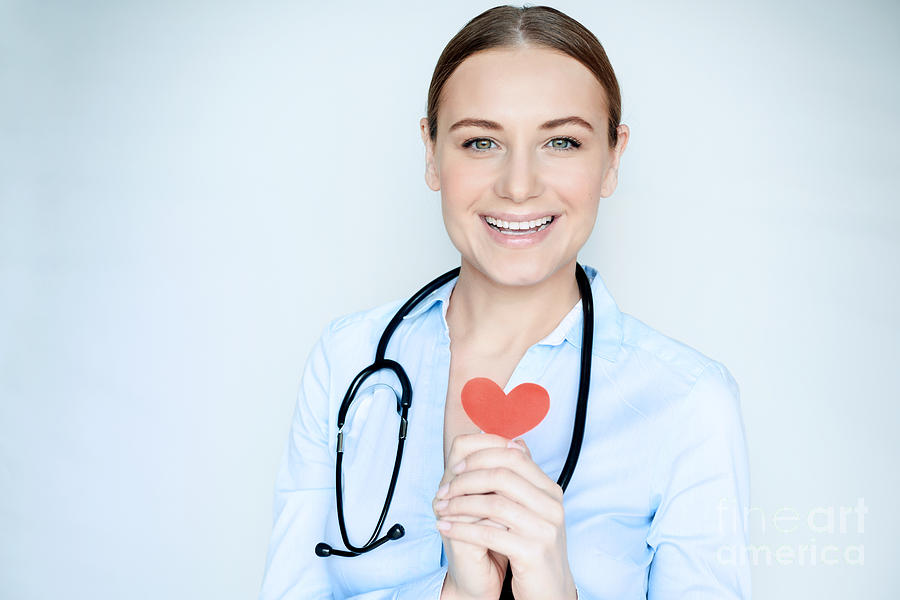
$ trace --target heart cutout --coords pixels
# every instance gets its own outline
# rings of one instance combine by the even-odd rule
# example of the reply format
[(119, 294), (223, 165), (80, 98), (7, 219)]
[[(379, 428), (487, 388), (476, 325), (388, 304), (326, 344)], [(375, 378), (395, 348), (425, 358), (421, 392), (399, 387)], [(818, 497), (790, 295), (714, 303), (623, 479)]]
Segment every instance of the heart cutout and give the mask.
[(550, 403), (549, 394), (546, 389), (536, 383), (523, 383), (515, 387), (507, 394), (493, 380), (483, 377), (477, 377), (469, 380), (464, 386), (461, 393), (463, 408), (473, 423), (486, 432), (512, 439), (536, 427), (544, 418), (549, 411)]

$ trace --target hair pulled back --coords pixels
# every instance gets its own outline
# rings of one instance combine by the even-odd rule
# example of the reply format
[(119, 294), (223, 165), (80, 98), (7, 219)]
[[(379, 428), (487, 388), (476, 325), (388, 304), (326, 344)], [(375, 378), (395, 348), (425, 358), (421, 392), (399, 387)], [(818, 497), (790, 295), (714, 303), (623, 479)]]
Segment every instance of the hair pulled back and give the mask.
[(617, 141), (617, 130), (621, 117), (621, 100), (618, 81), (603, 47), (596, 37), (578, 21), (553, 8), (545, 6), (526, 6), (520, 7), (504, 5), (492, 8), (471, 19), (447, 44), (437, 62), (428, 92), (427, 111), (430, 139), (435, 142), (437, 133), (437, 116), (442, 89), (456, 68), (473, 53), (490, 49), (532, 45), (541, 46), (560, 51), (577, 60), (592, 72), (604, 89), (608, 112), (608, 137), (610, 146), (614, 147)]

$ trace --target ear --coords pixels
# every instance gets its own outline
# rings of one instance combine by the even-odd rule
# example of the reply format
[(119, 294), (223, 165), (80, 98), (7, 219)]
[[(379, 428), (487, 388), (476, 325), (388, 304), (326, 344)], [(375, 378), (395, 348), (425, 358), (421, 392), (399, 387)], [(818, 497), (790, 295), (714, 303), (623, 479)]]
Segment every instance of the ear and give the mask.
[(628, 126), (624, 124), (620, 124), (617, 128), (617, 140), (615, 148), (610, 151), (611, 155), (611, 160), (606, 172), (601, 183), (600, 196), (605, 198), (611, 196), (617, 185), (617, 173), (620, 159), (627, 145), (630, 133)]
[(440, 180), (438, 171), (436, 166), (434, 152), (434, 143), (430, 137), (428, 122), (427, 117), (423, 117), (420, 121), (421, 136), (425, 147), (425, 179), (426, 183), (431, 190), (436, 191), (440, 191)]

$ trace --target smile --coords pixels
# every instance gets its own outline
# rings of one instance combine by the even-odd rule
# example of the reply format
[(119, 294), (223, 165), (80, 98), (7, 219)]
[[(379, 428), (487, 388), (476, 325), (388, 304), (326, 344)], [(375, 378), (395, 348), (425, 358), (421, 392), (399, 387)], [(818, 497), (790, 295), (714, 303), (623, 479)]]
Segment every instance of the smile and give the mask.
[(506, 221), (487, 216), (483, 218), (493, 229), (505, 235), (515, 236), (520, 235), (529, 235), (546, 229), (555, 218), (549, 215), (541, 218), (528, 221)]

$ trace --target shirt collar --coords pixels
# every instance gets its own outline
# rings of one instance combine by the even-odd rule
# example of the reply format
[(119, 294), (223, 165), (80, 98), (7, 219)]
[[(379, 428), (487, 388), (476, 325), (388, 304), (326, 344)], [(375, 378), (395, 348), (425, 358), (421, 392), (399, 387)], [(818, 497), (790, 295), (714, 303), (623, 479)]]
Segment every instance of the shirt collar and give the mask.
[[(592, 354), (614, 362), (622, 342), (623, 330), (623, 322), (622, 315), (596, 269), (588, 265), (582, 265), (591, 284), (594, 307), (594, 330)], [(580, 350), (582, 343), (582, 330), (583, 314), (580, 299), (553, 331), (538, 342), (538, 345), (556, 346), (567, 341)], [(449, 298), (459, 277), (455, 277), (423, 298), (403, 319), (413, 319), (430, 310), (434, 304), (440, 302), (443, 324), (446, 329), (446, 316)]]

